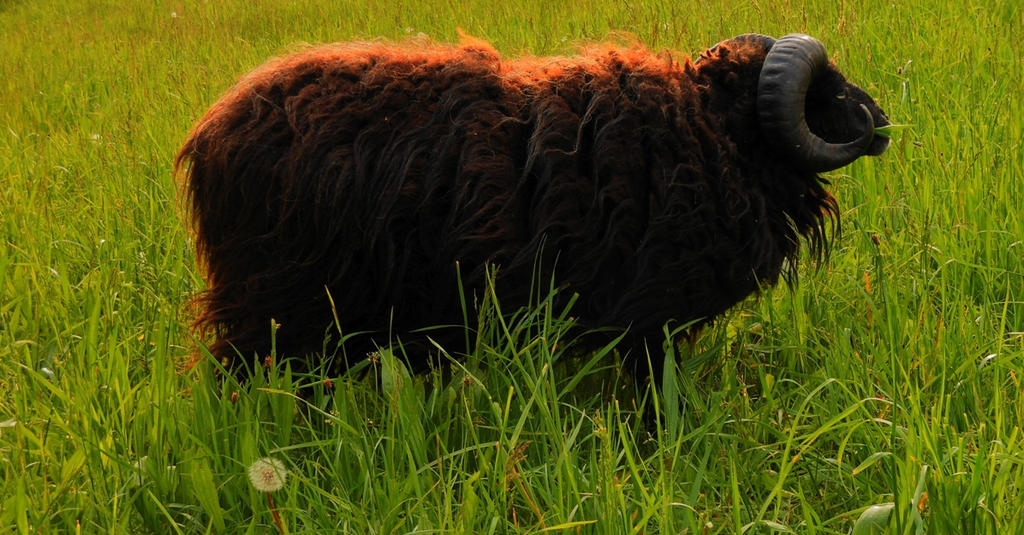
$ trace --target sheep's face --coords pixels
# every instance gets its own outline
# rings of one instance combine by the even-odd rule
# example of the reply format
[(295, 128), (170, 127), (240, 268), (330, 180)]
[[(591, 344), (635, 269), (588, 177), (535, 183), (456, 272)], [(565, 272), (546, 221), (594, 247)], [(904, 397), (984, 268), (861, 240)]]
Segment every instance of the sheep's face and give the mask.
[[(830, 143), (845, 143), (857, 139), (868, 128), (879, 128), (890, 124), (886, 114), (865, 91), (845, 79), (834, 67), (830, 66), (826, 75), (822, 76), (809, 87), (805, 107), (806, 119), (810, 131)], [(864, 154), (873, 156), (878, 155), (885, 151), (889, 144), (888, 137), (875, 135)], [(874, 124), (866, 126), (862, 105), (870, 111)]]

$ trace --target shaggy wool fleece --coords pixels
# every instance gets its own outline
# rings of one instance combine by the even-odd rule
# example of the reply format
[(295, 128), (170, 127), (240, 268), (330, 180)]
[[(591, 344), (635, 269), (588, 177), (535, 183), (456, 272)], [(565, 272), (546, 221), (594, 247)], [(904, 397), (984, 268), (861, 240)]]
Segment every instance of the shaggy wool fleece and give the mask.
[[(211, 352), (232, 365), (268, 354), (271, 318), (280, 324), (275, 345), (280, 355), (321, 355), (335, 315), (343, 333), (366, 333), (348, 340), (345, 367), (396, 335), (408, 343), (414, 330), (437, 325), (458, 326), (429, 333), (453, 353), (465, 350), (460, 282), (467, 295), (480, 298), (489, 267), (496, 269), (496, 288), (504, 311), (528, 304), (532, 290), (555, 281), (564, 297), (579, 294), (572, 313), (582, 327), (628, 328), (627, 349), (642, 357), (644, 343), (660, 349), (665, 323), (707, 322), (764, 285), (774, 284), (796, 256), (803, 236), (817, 254), (827, 249), (828, 221), (837, 221), (836, 203), (818, 174), (795, 167), (766, 141), (756, 122), (757, 79), (767, 50), (761, 41), (738, 39), (706, 52), (697, 63), (633, 46), (593, 45), (576, 56), (504, 59), (486, 43), (470, 40), (458, 46), (424, 43), (352, 43), (323, 46), (269, 62), (247, 75), (204, 115), (179, 153), (177, 163), (208, 287), (199, 297), (198, 328), (212, 337)], [(817, 117), (823, 138), (849, 135), (828, 129), (838, 120)], [(415, 368), (428, 365), (428, 351), (407, 351)], [(846, 84), (832, 65), (823, 84)]]

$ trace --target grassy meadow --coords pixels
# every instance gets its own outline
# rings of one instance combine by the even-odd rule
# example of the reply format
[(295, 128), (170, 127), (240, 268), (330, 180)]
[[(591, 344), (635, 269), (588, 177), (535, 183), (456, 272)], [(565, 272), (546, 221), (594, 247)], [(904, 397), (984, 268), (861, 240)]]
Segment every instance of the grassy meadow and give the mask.
[[(1023, 533), (1024, 529), (1024, 157), (1022, 11), (1013, 0), (808, 1), (468, 2), (223, 0), (128, 2), (105, 0), (0, 0), (0, 532), (7, 533), (666, 533)], [(171, 160), (193, 122), (243, 72), (306, 43), (426, 35), (453, 42), (459, 29), (493, 43), (504, 55), (571, 54), (580, 43), (629, 35), (650, 48), (691, 56), (734, 34), (804, 32), (821, 39), (846, 76), (870, 92), (901, 129), (888, 153), (830, 173), (842, 209), (843, 233), (823, 268), (802, 267), (798, 286), (777, 288), (741, 304), (677, 354), (679, 367), (652, 396), (636, 391), (618, 371), (615, 351), (572, 356), (567, 313), (544, 304), (500, 318), (492, 301), (485, 306), (473, 356), (440, 372), (409, 378), (389, 351), (342, 378), (291, 374), (283, 363), (257, 372), (245, 386), (215, 377), (210, 361), (184, 371), (182, 363), (197, 344), (188, 328), (188, 297), (203, 286), (171, 174)], [(282, 460), (289, 476), (282, 489), (268, 495), (251, 486), (246, 469), (263, 456)], [(892, 512), (873, 532), (856, 519), (877, 504)], [(640, 404), (660, 415), (654, 428), (637, 416)]]

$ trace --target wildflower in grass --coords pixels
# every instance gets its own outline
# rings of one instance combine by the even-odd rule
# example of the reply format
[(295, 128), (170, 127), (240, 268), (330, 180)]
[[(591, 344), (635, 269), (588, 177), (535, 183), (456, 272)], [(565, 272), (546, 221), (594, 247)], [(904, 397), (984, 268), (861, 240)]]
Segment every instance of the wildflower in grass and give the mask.
[(278, 459), (269, 457), (256, 460), (249, 468), (249, 477), (252, 484), (258, 491), (271, 493), (280, 489), (284, 486), (287, 479), (287, 472), (282, 461)]
[(286, 533), (270, 493), (281, 489), (287, 481), (287, 471), (282, 461), (275, 458), (267, 457), (255, 461), (249, 468), (248, 473), (250, 481), (256, 490), (267, 493), (268, 504), (275, 524), (281, 533)]

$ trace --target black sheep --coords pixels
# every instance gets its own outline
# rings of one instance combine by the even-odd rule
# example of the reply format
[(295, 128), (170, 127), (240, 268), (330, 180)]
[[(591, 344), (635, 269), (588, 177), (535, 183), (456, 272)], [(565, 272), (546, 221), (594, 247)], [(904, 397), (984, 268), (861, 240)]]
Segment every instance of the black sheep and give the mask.
[[(817, 173), (841, 167), (864, 155), (880, 155), (889, 141), (873, 131), (890, 123), (868, 94), (845, 80), (816, 39), (801, 35), (773, 38), (746, 34), (718, 44), (694, 62), (651, 53), (639, 47), (592, 46), (576, 57), (503, 60), (483, 41), (461, 45), (353, 43), (324, 46), (272, 61), (248, 74), (205, 114), (181, 149), (176, 161), (209, 288), (199, 296), (198, 329), (214, 336), (210, 352), (238, 370), (236, 355), (256, 359), (270, 351), (271, 318), (281, 323), (276, 342), (280, 354), (317, 359), (333, 316), (328, 290), (343, 332), (368, 332), (352, 341), (364, 350), (425, 326), (464, 323), (455, 263), (468, 294), (481, 293), (489, 266), (495, 266), (497, 295), (506, 311), (528, 303), (532, 281), (555, 281), (565, 295), (579, 294), (573, 313), (583, 327), (628, 327), (635, 358), (645, 340), (660, 348), (664, 323), (708, 322), (762, 286), (773, 284), (797, 256), (802, 236), (817, 254), (827, 249), (829, 220), (838, 220), (837, 205)], [(463, 333), (434, 335), (456, 353)], [(410, 352), (414, 369), (427, 365), (427, 352)]]

